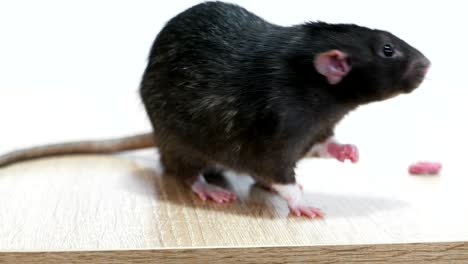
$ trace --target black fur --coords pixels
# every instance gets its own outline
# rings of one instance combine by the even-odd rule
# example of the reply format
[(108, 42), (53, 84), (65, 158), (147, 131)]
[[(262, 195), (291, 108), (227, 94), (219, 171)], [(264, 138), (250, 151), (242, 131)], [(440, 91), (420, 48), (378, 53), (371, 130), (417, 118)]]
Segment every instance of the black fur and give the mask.
[[(185, 177), (194, 177), (218, 165), (240, 172), (248, 173), (264, 182), (273, 183), (295, 183), (294, 167), (311, 146), (332, 136), (335, 125), (350, 111), (363, 104), (384, 99), (398, 93), (409, 92), (420, 84), (423, 77), (422, 69), (428, 62), (421, 53), (390, 33), (353, 25), (342, 24), (308, 23), (291, 27), (284, 27), (272, 24), (236, 5), (219, 2), (207, 2), (195, 6), (171, 19), (156, 38), (149, 57), (149, 62), (141, 84), (141, 96), (154, 129), (154, 135), (160, 149), (163, 164), (169, 173)], [(314, 69), (314, 59), (317, 54), (336, 48), (348, 54), (352, 70), (338, 85), (331, 85)], [(392, 59), (382, 57), (381, 48), (385, 43), (391, 43), (400, 54)]]

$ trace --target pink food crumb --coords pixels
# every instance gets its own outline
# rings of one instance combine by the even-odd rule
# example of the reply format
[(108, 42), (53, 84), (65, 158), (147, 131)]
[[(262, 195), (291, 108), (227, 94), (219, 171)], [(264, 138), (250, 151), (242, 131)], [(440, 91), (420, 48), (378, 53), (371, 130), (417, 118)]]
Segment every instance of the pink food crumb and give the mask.
[(429, 174), (438, 174), (442, 167), (442, 164), (439, 162), (424, 161), (420, 161), (412, 164), (409, 167), (409, 173), (414, 175)]

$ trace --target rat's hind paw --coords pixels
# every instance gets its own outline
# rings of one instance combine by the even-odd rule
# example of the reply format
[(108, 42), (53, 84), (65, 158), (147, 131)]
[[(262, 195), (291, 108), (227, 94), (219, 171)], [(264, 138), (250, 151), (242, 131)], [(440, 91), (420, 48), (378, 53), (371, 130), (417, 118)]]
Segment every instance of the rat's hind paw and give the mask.
[(196, 180), (192, 185), (191, 188), (194, 193), (202, 200), (205, 201), (208, 199), (210, 199), (217, 203), (226, 203), (231, 201), (236, 200), (236, 196), (234, 193), (222, 188), (208, 183), (200, 180)]
[(305, 205), (294, 205), (288, 204), (288, 208), (289, 207), (291, 213), (297, 216), (305, 216), (312, 219), (313, 218), (322, 218), (324, 214), (323, 213), (320, 209), (313, 207)]
[(303, 198), (302, 189), (304, 188), (299, 184), (295, 183), (293, 184), (273, 184), (272, 186), (274, 190), (275, 190), (287, 201), (289, 209), (291, 213), (297, 216), (305, 216), (309, 218), (319, 218), (323, 217), (323, 213), (320, 209), (306, 205), (306, 203)]

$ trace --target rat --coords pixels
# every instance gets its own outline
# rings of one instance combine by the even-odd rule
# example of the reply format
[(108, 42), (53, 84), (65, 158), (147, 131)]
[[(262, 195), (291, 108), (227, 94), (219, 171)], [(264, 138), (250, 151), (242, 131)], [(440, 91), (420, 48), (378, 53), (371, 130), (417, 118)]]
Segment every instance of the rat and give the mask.
[(158, 34), (151, 48), (147, 65), (140, 84), (140, 96), (153, 129), (150, 133), (114, 140), (77, 142), (20, 150), (0, 157), (0, 166), (22, 160), (60, 154), (87, 153), (105, 153), (158, 146), (165, 174), (180, 177), (200, 199), (223, 203), (235, 200), (236, 196), (233, 192), (211, 184), (204, 179), (206, 175), (221, 176), (225, 170), (249, 174), (261, 185), (276, 192), (285, 199), (292, 214), (313, 218), (322, 216), (324, 212), (304, 202), (301, 184), (296, 181), (295, 168), (298, 161), (308, 156), (329, 157), (357, 162), (359, 155), (357, 147), (351, 144), (342, 144), (334, 138), (334, 128), (348, 113), (363, 105), (388, 99), (398, 95), (410, 93), (421, 84), (431, 63), (419, 50), (389, 32), (351, 24), (334, 24), (318, 21), (289, 26), (280, 26), (267, 21), (239, 5), (216, 1), (209, 1), (192, 6), (169, 20)]

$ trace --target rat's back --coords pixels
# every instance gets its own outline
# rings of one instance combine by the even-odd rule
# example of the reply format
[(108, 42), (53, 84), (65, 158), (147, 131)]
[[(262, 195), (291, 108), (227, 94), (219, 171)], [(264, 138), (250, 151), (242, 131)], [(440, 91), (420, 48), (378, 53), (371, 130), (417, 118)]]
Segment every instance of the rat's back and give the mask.
[[(250, 79), (245, 77), (246, 70), (257, 63), (255, 56), (265, 51), (265, 44), (268, 34), (282, 28), (269, 23), (243, 8), (236, 5), (220, 2), (205, 2), (192, 7), (172, 18), (159, 33), (150, 52), (149, 61), (141, 85), (141, 95), (154, 129), (155, 136), (159, 142), (164, 141), (169, 145), (171, 141), (180, 141), (176, 145), (194, 146), (194, 149), (207, 148), (207, 139), (226, 148), (225, 141), (234, 138), (244, 132), (237, 130), (251, 127), (255, 120), (253, 113), (259, 112), (255, 107), (262, 104), (255, 102), (248, 103), (239, 98)], [(253, 99), (262, 101), (262, 94)], [(211, 153), (217, 152), (213, 149), (207, 150)]]
[[(217, 2), (206, 2), (193, 6), (169, 20), (157, 36), (150, 53), (148, 66), (143, 77), (142, 90), (149, 89), (155, 89), (160, 90), (165, 88), (163, 76), (171, 75), (171, 79), (165, 80), (172, 83), (167, 88), (182, 91), (188, 88), (193, 92), (192, 87), (197, 86), (203, 90), (213, 91), (213, 89), (220, 88), (219, 81), (240, 78), (246, 73), (242, 71), (252, 63), (248, 54), (255, 54), (259, 50), (264, 50), (264, 40), (271, 31), (279, 27), (271, 24), (240, 6), (234, 4)], [(144, 87), (154, 84), (153, 80), (162, 80), (158, 87)], [(173, 83), (175, 79), (179, 79), (179, 83)], [(229, 86), (227, 82), (223, 82), (223, 86)], [(206, 87), (211, 83), (215, 87)], [(200, 86), (200, 82), (207, 82)]]
[(269, 30), (276, 27), (261, 18), (245, 9), (237, 5), (223, 2), (205, 2), (194, 6), (179, 14), (170, 20), (161, 31), (156, 39), (150, 54), (150, 60), (161, 61), (168, 59), (180, 61), (185, 56), (190, 53), (192, 60), (196, 58), (204, 60), (208, 59), (212, 60), (216, 60), (216, 54), (221, 55), (222, 63), (231, 58), (225, 56), (238, 56), (249, 49), (259, 40), (261, 36), (267, 34)]

